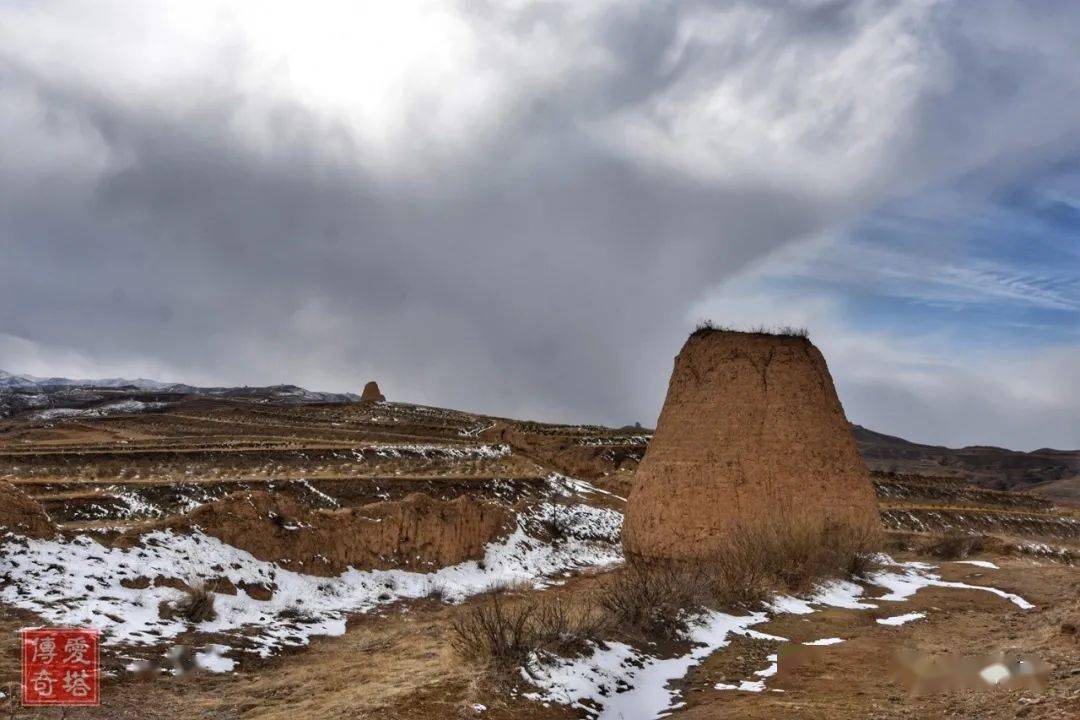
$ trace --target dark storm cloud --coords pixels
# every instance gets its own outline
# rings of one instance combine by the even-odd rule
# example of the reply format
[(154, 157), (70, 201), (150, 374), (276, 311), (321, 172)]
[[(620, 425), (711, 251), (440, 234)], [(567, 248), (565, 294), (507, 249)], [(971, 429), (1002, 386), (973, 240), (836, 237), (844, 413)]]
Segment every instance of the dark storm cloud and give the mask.
[[(374, 375), (393, 398), (543, 418), (652, 423), (692, 306), (708, 289), (773, 249), (841, 226), (887, 196), (987, 161), (995, 155), (981, 146), (926, 153), (968, 131), (943, 126), (954, 93), (979, 93), (948, 74), (954, 61), (979, 87), (989, 72), (985, 56), (954, 58), (940, 44), (957, 23), (942, 10), (899, 11), (886, 4), (829, 2), (796, 6), (623, 3), (586, 12), (558, 3), (513, 10), (494, 4), (456, 8), (482, 39), (465, 75), (497, 74), (479, 132), (447, 140), (441, 95), (409, 104), (384, 147), (353, 127), (346, 114), (285, 93), (264, 93), (240, 71), (252, 50), (232, 37), (205, 70), (163, 83), (117, 80), (20, 47), (0, 53), (0, 95), (10, 103), (3, 120), (11, 155), (0, 166), (0, 333), (43, 349), (71, 350), (101, 366), (140, 359), (180, 380), (235, 383), (296, 382), (322, 389), (354, 389)], [(565, 51), (566, 57), (498, 52), (548, 36), (539, 47)], [(879, 48), (898, 80), (860, 71)], [(1048, 144), (1076, 140), (1048, 119), (1037, 124)], [(1032, 62), (1010, 70), (1005, 96), (1042, 65)], [(821, 90), (814, 98), (800, 95), (802, 73)], [(99, 50), (90, 43), (70, 50), (92, 58)], [(984, 135), (994, 139), (1004, 126), (988, 123)], [(555, 78), (542, 75), (547, 64), (565, 69)], [(867, 153), (848, 153), (846, 146), (865, 142)]]

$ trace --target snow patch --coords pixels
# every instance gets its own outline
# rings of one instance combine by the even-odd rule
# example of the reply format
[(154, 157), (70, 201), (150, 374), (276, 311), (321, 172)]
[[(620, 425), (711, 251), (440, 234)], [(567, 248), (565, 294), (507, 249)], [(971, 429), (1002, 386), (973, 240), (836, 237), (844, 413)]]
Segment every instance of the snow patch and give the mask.
[[(655, 720), (678, 706), (677, 691), (668, 687), (672, 681), (684, 677), (691, 667), (726, 645), (732, 633), (779, 641), (785, 639), (752, 630), (752, 626), (767, 622), (772, 614), (808, 614), (816, 612), (821, 606), (851, 609), (876, 609), (878, 605), (864, 601), (864, 587), (851, 581), (832, 581), (819, 585), (807, 599), (778, 594), (765, 604), (766, 611), (742, 617), (707, 611), (693, 624), (687, 638), (695, 645), (689, 653), (675, 658), (658, 658), (623, 643), (611, 642), (598, 645), (587, 655), (573, 659), (533, 655), (522, 672), (523, 677), (540, 689), (526, 697), (546, 702), (558, 702), (584, 711), (598, 720)], [(876, 560), (899, 570), (874, 573), (867, 581), (890, 592), (872, 600), (903, 601), (925, 586), (983, 590), (994, 593), (1026, 609), (1033, 606), (1021, 597), (995, 588), (943, 581), (935, 572), (936, 566), (920, 562), (898, 563), (886, 555), (879, 555)], [(770, 665), (755, 673), (756, 678), (733, 684), (719, 683), (715, 689), (754, 692), (765, 692), (767, 679), (778, 672), (777, 655), (769, 655)], [(826, 638), (803, 644), (824, 646), (845, 642), (840, 638)], [(924, 613), (885, 619), (905, 622), (924, 617)]]
[(925, 612), (913, 612), (911, 613), (884, 618), (880, 618), (875, 621), (879, 624), (889, 626), (899, 626), (917, 620), (925, 618), (927, 616)]
[[(763, 692), (766, 688), (765, 679), (774, 676), (778, 671), (778, 655), (773, 654), (766, 656), (771, 664), (763, 670), (756, 671), (754, 674), (763, 679), (754, 681), (752, 680), (743, 680), (737, 685), (722, 683), (718, 683), (713, 687), (718, 690), (734, 690), (746, 692)], [(780, 690), (775, 690), (775, 692), (783, 692)]]
[(842, 638), (831, 637), (802, 643), (803, 645), (810, 646), (829, 646), (839, 644), (845, 642)]
[(226, 645), (212, 644), (207, 646), (204, 650), (195, 654), (195, 664), (201, 669), (214, 673), (223, 673), (232, 672), (236, 665), (236, 661), (225, 656), (229, 649)]
[(558, 494), (567, 498), (575, 494), (582, 495), (601, 494), (610, 496), (625, 502), (627, 499), (579, 479), (570, 477), (553, 471), (547, 478), (548, 485)]
[(614, 720), (634, 718), (655, 718), (672, 706), (677, 691), (667, 688), (670, 682), (685, 676), (690, 668), (728, 643), (730, 634), (746, 632), (750, 627), (767, 621), (768, 614), (761, 612), (745, 616), (735, 616), (717, 612), (707, 612), (691, 623), (685, 638), (695, 645), (690, 653), (675, 658), (661, 659), (645, 654), (626, 644), (612, 642), (596, 647), (591, 654), (573, 659), (534, 654), (523, 671), (523, 677), (541, 689), (526, 696), (541, 701), (556, 702), (589, 712), (601, 720)]
[[(347, 571), (335, 577), (312, 576), (284, 569), (202, 533), (180, 534), (162, 530), (144, 536), (141, 545), (128, 549), (106, 547), (83, 535), (71, 539), (33, 540), (7, 535), (0, 561), (0, 576), (10, 581), (0, 591), (0, 602), (33, 611), (54, 625), (91, 626), (101, 629), (103, 645), (150, 645), (169, 640), (190, 629), (185, 621), (161, 616), (160, 607), (183, 599), (185, 593), (172, 587), (128, 588), (121, 581), (156, 577), (177, 578), (194, 587), (216, 578), (226, 578), (238, 587), (241, 583), (277, 587), (269, 600), (257, 600), (240, 591), (235, 595), (215, 594), (216, 617), (193, 628), (204, 632), (240, 634), (240, 645), (252, 645), (264, 658), (288, 646), (306, 645), (313, 635), (343, 635), (348, 615), (401, 599), (426, 597), (437, 590), (454, 602), (498, 584), (525, 582), (541, 588), (550, 582), (546, 577), (581, 568), (611, 565), (623, 560), (619, 545), (569, 536), (556, 546), (542, 542), (525, 532), (532, 516), (523, 515), (511, 536), (488, 546), (482, 565), (472, 560), (427, 574), (401, 570)], [(618, 512), (580, 507), (574, 513), (591, 537), (617, 535)]]
[(1024, 610), (1033, 609), (1034, 605), (1018, 595), (989, 586), (975, 585), (959, 582), (944, 581), (940, 577), (925, 570), (925, 564), (907, 563), (902, 565), (904, 572), (879, 572), (871, 576), (872, 582), (888, 589), (890, 593), (874, 599), (889, 601), (904, 601), (919, 590), (926, 587), (936, 587), (978, 590), (988, 592), (1008, 600)]
[(31, 418), (41, 420), (50, 420), (68, 417), (101, 417), (114, 414), (132, 414), (167, 407), (170, 403), (158, 402), (146, 402), (135, 400), (125, 400), (99, 406), (94, 408), (79, 409), (73, 408), (54, 408), (37, 411), (31, 414)]

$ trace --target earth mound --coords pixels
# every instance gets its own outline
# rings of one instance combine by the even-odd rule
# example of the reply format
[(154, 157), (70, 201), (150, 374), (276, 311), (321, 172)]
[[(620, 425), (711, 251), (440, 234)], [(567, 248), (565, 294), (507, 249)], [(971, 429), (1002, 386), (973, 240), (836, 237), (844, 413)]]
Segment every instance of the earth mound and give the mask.
[(623, 539), (627, 554), (648, 558), (686, 559), (705, 557), (722, 550), (727, 537), (736, 529), (791, 519), (828, 526), (838, 525), (875, 533), (881, 529), (873, 489), (821, 352), (805, 337), (715, 330), (692, 334), (677, 356), (666, 399), (651, 443), (638, 470), (628, 504)]
[(365, 403), (384, 402), (386, 400), (385, 396), (381, 393), (380, 389), (376, 381), (370, 381), (365, 384), (360, 400), (360, 403), (364, 404)]
[(196, 528), (262, 560), (272, 561), (294, 570), (321, 575), (338, 574), (350, 566), (357, 569), (435, 568), (483, 558), (486, 544), (508, 533), (512, 513), (502, 506), (461, 496), (451, 501), (438, 500), (417, 492), (397, 501), (385, 501), (357, 507), (328, 510), (307, 508), (290, 495), (258, 491), (236, 493), (199, 507), (189, 513), (145, 526), (117, 541), (122, 545), (133, 545), (143, 532), (165, 528), (187, 533)]
[(56, 532), (56, 526), (37, 502), (6, 481), (0, 481), (0, 527), (10, 532), (33, 538), (52, 538)]

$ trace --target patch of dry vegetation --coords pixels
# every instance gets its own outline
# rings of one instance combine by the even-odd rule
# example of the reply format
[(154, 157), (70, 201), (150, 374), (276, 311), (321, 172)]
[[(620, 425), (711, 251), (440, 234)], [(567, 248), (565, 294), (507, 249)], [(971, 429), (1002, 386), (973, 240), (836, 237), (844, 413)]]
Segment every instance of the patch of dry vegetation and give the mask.
[(190, 623), (197, 624), (214, 619), (217, 615), (214, 598), (214, 593), (204, 586), (200, 585), (185, 591), (185, 597), (176, 603), (176, 611), (179, 616)]
[(783, 326), (754, 326), (744, 331), (730, 326), (720, 325), (709, 319), (703, 319), (697, 323), (690, 337), (699, 337), (714, 332), (744, 332), (750, 334), (767, 335), (808, 339), (810, 334), (805, 327)]
[(452, 646), (461, 656), (483, 667), (491, 677), (512, 680), (533, 653), (572, 656), (587, 650), (590, 643), (605, 639), (624, 639), (632, 642), (680, 641), (694, 617), (707, 610), (740, 611), (757, 606), (775, 591), (806, 592), (816, 583), (829, 578), (864, 575), (874, 568), (874, 554), (880, 549), (878, 536), (834, 526), (817, 526), (804, 522), (776, 522), (764, 524), (732, 536), (725, 551), (705, 560), (689, 562), (663, 562), (631, 560), (623, 570), (600, 580), (596, 587), (585, 593), (549, 598), (516, 598), (495, 587), (481, 602), (463, 612), (453, 623)]
[(741, 595), (747, 600), (763, 598), (765, 594), (764, 575), (753, 568), (746, 567), (742, 577), (734, 578), (725, 574), (728, 563), (649, 563), (630, 562), (623, 571), (615, 575), (597, 591), (595, 598), (617, 632), (638, 639), (678, 639), (686, 629), (689, 619), (697, 612), (723, 603), (722, 599), (730, 591)]
[(865, 575), (875, 568), (874, 556), (880, 547), (877, 535), (838, 526), (822, 526), (800, 521), (787, 522), (773, 521), (747, 528), (729, 538), (723, 551), (708, 559), (682, 562), (659, 562), (636, 559), (630, 561), (624, 571), (614, 576), (597, 594), (597, 601), (615, 626), (628, 634), (647, 639), (675, 639), (685, 631), (687, 621), (695, 614), (708, 609), (737, 610), (756, 606), (777, 589), (798, 593), (807, 591), (824, 579)]
[(925, 553), (941, 559), (952, 560), (963, 559), (982, 551), (984, 546), (984, 538), (980, 535), (967, 533), (957, 528), (952, 528), (940, 537), (930, 541), (923, 545), (921, 549)]
[(510, 678), (516, 669), (522, 666), (532, 652), (547, 652), (564, 656), (572, 656), (585, 650), (590, 642), (598, 639), (604, 623), (591, 602), (577, 603), (568, 598), (511, 598), (502, 593), (496, 592), (464, 612), (452, 622), (451, 646), (462, 656), (482, 666), (495, 678)]

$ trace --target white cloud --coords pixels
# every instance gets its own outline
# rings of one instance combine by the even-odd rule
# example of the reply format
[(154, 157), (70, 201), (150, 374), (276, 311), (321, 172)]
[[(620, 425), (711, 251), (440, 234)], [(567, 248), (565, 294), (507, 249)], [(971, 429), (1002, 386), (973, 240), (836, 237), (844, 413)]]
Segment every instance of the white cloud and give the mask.
[(1080, 446), (1080, 344), (973, 351), (950, 334), (930, 326), (884, 327), (874, 330), (847, 320), (845, 304), (838, 296), (819, 291), (795, 290), (773, 282), (783, 275), (800, 254), (824, 250), (820, 247), (783, 253), (742, 276), (722, 284), (704, 297), (689, 314), (693, 318), (707, 317), (737, 328), (789, 325), (808, 328), (813, 342), (823, 351), (850, 421), (917, 442), (947, 446), (991, 445), (1028, 450), (1047, 446), (1070, 449)]
[(665, 58), (667, 69), (680, 71), (676, 79), (646, 101), (606, 119), (599, 129), (603, 134), (622, 141), (624, 151), (717, 181), (783, 183), (834, 201), (866, 190), (865, 184), (891, 172), (892, 159), (909, 144), (922, 98), (948, 85), (951, 68), (927, 22), (936, 3), (920, 0), (906, 3), (854, 3), (837, 13), (829, 32), (798, 34), (798, 23), (810, 20), (799, 13), (782, 14), (763, 4), (741, 3), (691, 6), (678, 22), (678, 37)]
[[(0, 127), (6, 140), (0, 175), (0, 331), (46, 350), (31, 355), (0, 345), (0, 368), (49, 374), (84, 365), (157, 371), (192, 382), (298, 382), (321, 389), (353, 389), (373, 375), (404, 388), (394, 397), (549, 419), (651, 422), (689, 309), (708, 288), (794, 241), (837, 233), (891, 199), (963, 179), (984, 195), (1080, 151), (1080, 22), (1069, 3), (1037, 9), (1011, 2), (655, 2), (651, 0), (525, 2), (406, 0), (391, 3), (107, 0), (91, 3), (0, 3)], [(996, 296), (1051, 307), (1075, 307), (1076, 297), (1054, 277), (1028, 277), (954, 257), (936, 267), (893, 254), (848, 256), (815, 267), (939, 302)], [(797, 310), (728, 296), (729, 306), (768, 324), (833, 322), (836, 362), (847, 352), (851, 378), (873, 387), (881, 362), (924, 398), (952, 365), (937, 338), (903, 339), (915, 356), (897, 359), (895, 337), (852, 333), (835, 298), (810, 298)]]

